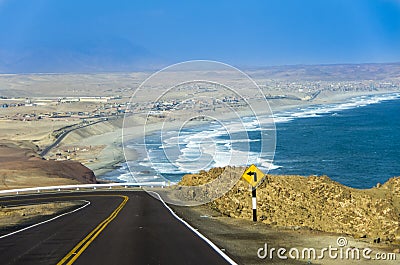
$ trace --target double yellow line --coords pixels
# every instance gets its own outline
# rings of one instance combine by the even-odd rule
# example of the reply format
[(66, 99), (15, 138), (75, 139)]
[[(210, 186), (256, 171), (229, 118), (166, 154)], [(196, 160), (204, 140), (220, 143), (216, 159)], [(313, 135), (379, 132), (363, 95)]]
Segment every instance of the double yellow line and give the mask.
[(76, 260), (86, 249), (95, 239), (107, 226), (118, 214), (120, 212), (127, 202), (129, 198), (126, 196), (121, 195), (124, 199), (118, 207), (103, 221), (93, 230), (81, 241), (62, 259), (57, 263), (57, 265), (61, 265), (65, 264), (68, 265), (73, 264)]

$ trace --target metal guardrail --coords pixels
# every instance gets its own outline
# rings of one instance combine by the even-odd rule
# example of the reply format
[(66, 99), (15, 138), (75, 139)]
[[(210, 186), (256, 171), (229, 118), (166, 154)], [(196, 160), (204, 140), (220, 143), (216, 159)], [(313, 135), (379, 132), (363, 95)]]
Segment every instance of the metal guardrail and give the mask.
[(53, 191), (70, 190), (93, 189), (106, 189), (106, 188), (110, 189), (113, 187), (119, 187), (123, 188), (134, 187), (145, 187), (143, 186), (152, 187), (163, 187), (167, 186), (167, 182), (141, 182), (139, 183), (120, 183), (98, 184), (82, 184), (72, 185), (52, 186), (36, 187), (28, 188), (14, 189), (4, 190), (0, 190), (0, 195), (6, 194), (10, 195), (12, 194), (27, 193), (32, 192), (39, 193), (42, 191)]

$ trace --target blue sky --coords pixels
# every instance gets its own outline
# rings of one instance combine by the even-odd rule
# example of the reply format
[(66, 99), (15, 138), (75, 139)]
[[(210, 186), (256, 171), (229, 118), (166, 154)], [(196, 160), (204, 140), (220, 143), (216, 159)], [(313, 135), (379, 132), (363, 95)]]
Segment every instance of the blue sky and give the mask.
[(400, 0), (312, 0), (206, 1), (158, 1), (46, 0), (0, 0), (0, 72), (15, 71), (55, 70), (60, 71), (83, 67), (90, 71), (137, 67), (149, 68), (185, 60), (200, 59), (218, 60), (238, 66), (257, 66), (301, 64), (361, 63), (366, 62), (400, 62)]

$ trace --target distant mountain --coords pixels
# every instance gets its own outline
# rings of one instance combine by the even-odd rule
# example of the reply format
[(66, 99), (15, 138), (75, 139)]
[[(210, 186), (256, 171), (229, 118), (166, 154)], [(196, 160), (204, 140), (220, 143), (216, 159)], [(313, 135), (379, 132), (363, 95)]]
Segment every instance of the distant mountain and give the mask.
[(104, 39), (100, 40), (83, 41), (77, 42), (73, 45), (68, 44), (68, 47), (62, 43), (54, 44), (39, 43), (26, 47), (0, 47), (0, 73), (49, 73), (70, 72), (74, 73), (79, 72), (114, 72), (125, 71), (148, 70), (158, 69), (166, 64), (166, 60), (153, 54), (141, 46), (135, 45), (128, 41), (123, 39)]

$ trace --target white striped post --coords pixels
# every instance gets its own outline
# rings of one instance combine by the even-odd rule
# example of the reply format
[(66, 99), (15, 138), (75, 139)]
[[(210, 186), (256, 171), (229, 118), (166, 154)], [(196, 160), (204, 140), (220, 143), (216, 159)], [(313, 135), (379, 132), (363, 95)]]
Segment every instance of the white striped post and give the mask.
[[(257, 206), (256, 191), (256, 187), (252, 187), (252, 205), (253, 217), (253, 221), (256, 222), (257, 220)], [(254, 181), (256, 184), (257, 180), (257, 174), (255, 171), (253, 174), (254, 178)]]

